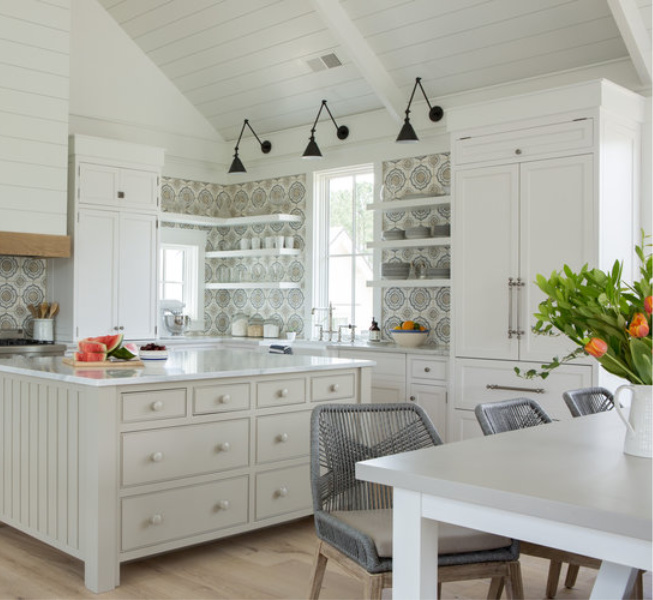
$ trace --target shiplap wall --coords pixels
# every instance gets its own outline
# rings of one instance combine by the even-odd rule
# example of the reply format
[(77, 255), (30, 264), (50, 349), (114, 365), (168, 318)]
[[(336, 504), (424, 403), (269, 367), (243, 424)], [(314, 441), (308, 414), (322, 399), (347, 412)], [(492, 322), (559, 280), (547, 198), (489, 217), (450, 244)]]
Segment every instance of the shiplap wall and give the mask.
[(70, 0), (1, 0), (0, 5), (0, 133), (0, 231), (66, 235), (67, 150), (68, 140), (70, 37), (71, 9)]

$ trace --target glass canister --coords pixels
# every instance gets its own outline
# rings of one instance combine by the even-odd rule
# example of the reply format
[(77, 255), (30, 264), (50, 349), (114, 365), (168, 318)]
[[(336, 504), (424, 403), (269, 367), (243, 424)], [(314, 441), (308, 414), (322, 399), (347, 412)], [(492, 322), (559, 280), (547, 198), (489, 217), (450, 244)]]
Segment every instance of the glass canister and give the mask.
[(238, 313), (232, 318), (231, 329), (231, 335), (235, 337), (246, 337), (248, 334), (248, 316), (243, 313)]
[(278, 338), (279, 336), (280, 326), (278, 320), (274, 318), (269, 318), (264, 321), (264, 330), (263, 337), (268, 338)]
[(264, 320), (260, 317), (252, 317), (248, 320), (247, 327), (247, 337), (263, 337), (264, 331)]

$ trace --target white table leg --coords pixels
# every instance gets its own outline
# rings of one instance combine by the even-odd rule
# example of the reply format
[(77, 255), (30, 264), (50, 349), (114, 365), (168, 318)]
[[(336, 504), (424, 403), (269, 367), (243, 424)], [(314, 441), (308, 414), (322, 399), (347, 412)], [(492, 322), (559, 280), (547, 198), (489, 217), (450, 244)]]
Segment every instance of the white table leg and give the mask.
[(629, 598), (637, 575), (638, 570), (627, 566), (603, 561), (591, 592), (590, 599), (599, 600), (613, 599), (613, 600)]
[(421, 493), (395, 488), (393, 494), (393, 600), (437, 599), (438, 522), (421, 517)]

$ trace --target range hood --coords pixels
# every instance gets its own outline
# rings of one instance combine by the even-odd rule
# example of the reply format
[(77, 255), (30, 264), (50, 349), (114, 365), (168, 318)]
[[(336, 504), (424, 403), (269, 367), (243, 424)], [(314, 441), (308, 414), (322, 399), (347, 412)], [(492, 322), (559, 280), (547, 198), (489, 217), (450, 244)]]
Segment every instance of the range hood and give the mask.
[(13, 232), (0, 231), (0, 255), (26, 256), (48, 258), (67, 258), (71, 256), (71, 240), (70, 236)]

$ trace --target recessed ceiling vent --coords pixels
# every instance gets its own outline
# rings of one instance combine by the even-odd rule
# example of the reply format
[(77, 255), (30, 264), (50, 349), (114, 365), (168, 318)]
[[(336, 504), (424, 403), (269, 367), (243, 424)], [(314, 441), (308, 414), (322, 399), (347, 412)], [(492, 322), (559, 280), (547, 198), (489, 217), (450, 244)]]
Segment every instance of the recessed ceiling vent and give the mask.
[(335, 53), (330, 53), (325, 55), (324, 55), (310, 59), (306, 61), (310, 69), (314, 72), (322, 71), (328, 69), (336, 68), (343, 64)]

